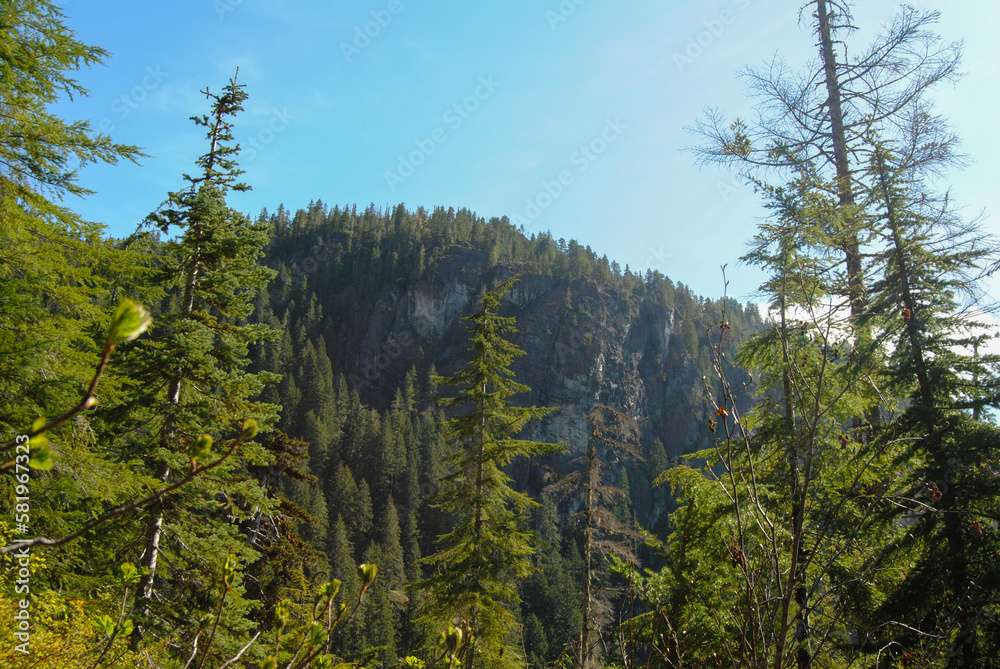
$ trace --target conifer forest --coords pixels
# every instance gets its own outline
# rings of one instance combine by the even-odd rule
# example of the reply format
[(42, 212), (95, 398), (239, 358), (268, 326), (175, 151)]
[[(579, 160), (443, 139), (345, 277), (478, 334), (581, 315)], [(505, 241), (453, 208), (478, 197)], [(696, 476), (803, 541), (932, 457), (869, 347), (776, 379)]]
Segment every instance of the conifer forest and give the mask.
[[(159, 195), (160, 205), (114, 232), (74, 210), (90, 192), (80, 174), (86, 164), (114, 171), (148, 160), (147, 150), (74, 115), (66, 99), (88, 95), (78, 77), (91, 68), (121, 64), (74, 31), (57, 0), (3, 0), (0, 14), (0, 667), (43, 669), (565, 668), (954, 669), (1000, 667), (1000, 331), (988, 285), (1000, 272), (1000, 243), (983, 217), (959, 206), (946, 176), (967, 160), (937, 101), (963, 74), (963, 45), (941, 37), (936, 10), (900, 5), (877, 32), (858, 30), (848, 0), (786, 1), (787, 19), (813, 48), (810, 60), (736, 64), (751, 114), (736, 117), (714, 108), (686, 120), (690, 170), (724, 167), (765, 212), (742, 220), (742, 256), (715, 262), (719, 291), (706, 297), (657, 268), (623, 266), (600, 249), (550, 233), (517, 210), (486, 217), (455, 203), (367, 205), (277, 201), (251, 216), (233, 204), (258, 183), (245, 155), (277, 149), (240, 142), (241, 122), (255, 104), (252, 66), (186, 92), (197, 111), (185, 127), (196, 156)], [(392, 1), (370, 24), (388, 33), (405, 5)], [(378, 54), (357, 38), (339, 58), (374, 60)], [(608, 147), (638, 131), (608, 124), (601, 136)], [(763, 281), (736, 286), (731, 271), (751, 267)], [(244, 8), (217, 1), (220, 20)], [(555, 34), (571, 14), (548, 17)], [(475, 95), (493, 95), (489, 78)]]

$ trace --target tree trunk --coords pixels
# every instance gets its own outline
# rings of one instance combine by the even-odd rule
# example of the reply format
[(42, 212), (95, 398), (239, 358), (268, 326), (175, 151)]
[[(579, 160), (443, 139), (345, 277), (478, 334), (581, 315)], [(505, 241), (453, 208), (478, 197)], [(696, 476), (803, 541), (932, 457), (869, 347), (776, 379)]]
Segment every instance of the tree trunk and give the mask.
[(876, 154), (876, 168), (886, 207), (886, 221), (891, 234), (895, 259), (898, 267), (902, 303), (907, 315), (906, 332), (911, 348), (911, 358), (915, 370), (922, 407), (925, 412), (933, 409), (933, 398), (926, 366), (926, 362), (918, 332), (917, 308), (910, 289), (911, 279), (910, 267), (907, 262), (899, 225), (898, 214), (889, 189), (888, 170), (883, 153), (879, 150)]
[(586, 516), (584, 558), (584, 589), (583, 598), (584, 606), (583, 627), (581, 631), (580, 656), (580, 665), (582, 669), (588, 669), (590, 656), (590, 631), (593, 624), (592, 615), (592, 564), (594, 511), (594, 471), (596, 456), (596, 446), (592, 437), (588, 452), (586, 501)]
[[(154, 583), (157, 566), (160, 540), (162, 535), (164, 518), (163, 511), (164, 507), (162, 499), (151, 507), (152, 516), (147, 526), (144, 556), (146, 572), (140, 585), (136, 592), (135, 605), (139, 622), (134, 628), (130, 641), (130, 648), (135, 651), (145, 631), (142, 623), (148, 616), (154, 590)], [(194, 262), (186, 279), (181, 319), (189, 318), (193, 311), (195, 285), (198, 277), (199, 255), (196, 251)], [(160, 443), (167, 449), (173, 445), (174, 436), (173, 417), (169, 414), (165, 420)], [(180, 402), (182, 380), (178, 378), (172, 383), (168, 397), (169, 407), (176, 407)], [(166, 465), (159, 477), (165, 484), (169, 477), (170, 469)]]
[(932, 476), (946, 484), (941, 496), (941, 507), (948, 558), (946, 584), (952, 597), (948, 604), (956, 612), (957, 638), (947, 666), (956, 669), (971, 666), (974, 651), (975, 631), (970, 610), (965, 601), (967, 591), (970, 587), (960, 511), (954, 483), (950, 480), (951, 466), (945, 457), (943, 439), (939, 426), (941, 422), (934, 408), (934, 391), (928, 372), (917, 320), (917, 306), (910, 289), (911, 269), (906, 258), (898, 212), (889, 189), (888, 169), (882, 152), (876, 154), (876, 168), (886, 207), (886, 222), (892, 237), (894, 255), (898, 266), (901, 298), (908, 315), (905, 330), (911, 348), (910, 356), (918, 383), (922, 428), (928, 435), (935, 435), (925, 447), (933, 454), (935, 466)]
[[(830, 135), (833, 145), (839, 203), (843, 210), (850, 212), (856, 206), (850, 165), (836, 58), (833, 47), (832, 29), (826, 0), (816, 0), (818, 30), (828, 98), (827, 103), (830, 115)], [(858, 235), (852, 228), (853, 214), (845, 216), (848, 227), (842, 245), (845, 255), (851, 313), (852, 317), (860, 317), (868, 307)]]

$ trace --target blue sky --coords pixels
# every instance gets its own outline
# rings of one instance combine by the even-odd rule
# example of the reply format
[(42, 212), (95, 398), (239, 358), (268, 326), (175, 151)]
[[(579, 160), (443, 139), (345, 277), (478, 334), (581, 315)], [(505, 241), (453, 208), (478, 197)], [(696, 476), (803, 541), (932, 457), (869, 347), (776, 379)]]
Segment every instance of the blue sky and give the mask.
[[(501, 3), (358, 0), (334, 3), (318, 0), (178, 0), (168, 3), (67, 0), (67, 23), (81, 39), (113, 53), (104, 66), (78, 73), (90, 96), (59, 106), (65, 118), (90, 120), (121, 142), (139, 144), (149, 155), (140, 165), (86, 166), (80, 180), (97, 194), (67, 203), (87, 218), (107, 224), (110, 235), (126, 235), (181, 182), (205, 148), (202, 134), (187, 118), (208, 111), (201, 89), (218, 90), (237, 68), (250, 96), (236, 129), (251, 193), (232, 195), (230, 204), (255, 216), (262, 207), (299, 209), (315, 199), (334, 204), (468, 207), (483, 216), (518, 216), (528, 232), (551, 230), (555, 237), (574, 238), (632, 269), (652, 267), (710, 297), (722, 292), (720, 264), (729, 263), (730, 295), (750, 299), (761, 277), (737, 262), (762, 213), (758, 198), (723, 169), (698, 169), (684, 147), (698, 141), (686, 131), (710, 105), (732, 117), (750, 110), (736, 71), (780, 55), (796, 66), (813, 60), (812, 39), (798, 23), (799, 0), (722, 0), (680, 3), (648, 0), (511, 0)], [(1000, 233), (995, 178), (1000, 172), (1000, 137), (994, 119), (1000, 82), (1000, 51), (995, 46), (1000, 4), (978, 0), (948, 3), (924, 0), (912, 4), (941, 11), (940, 33), (947, 40), (965, 40), (964, 80), (937, 91), (938, 106), (961, 136), (972, 166), (948, 176), (955, 197), (971, 215), (985, 210), (988, 230)], [(865, 43), (900, 5), (889, 0), (865, 0), (856, 10), (858, 44)], [(692, 39), (704, 46), (683, 61)]]

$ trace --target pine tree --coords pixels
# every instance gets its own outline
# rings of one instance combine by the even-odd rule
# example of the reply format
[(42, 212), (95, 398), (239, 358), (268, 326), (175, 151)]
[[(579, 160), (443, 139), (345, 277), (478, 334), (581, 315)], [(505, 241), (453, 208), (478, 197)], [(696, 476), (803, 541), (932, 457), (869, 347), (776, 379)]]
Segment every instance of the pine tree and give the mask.
[(429, 596), (421, 615), (428, 624), (437, 625), (461, 620), (467, 622), (475, 638), (467, 666), (509, 667), (518, 666), (520, 653), (514, 635), (518, 626), (512, 607), (519, 602), (515, 582), (532, 572), (533, 533), (522, 528), (526, 511), (537, 504), (528, 495), (513, 490), (502, 468), (517, 458), (555, 452), (560, 446), (514, 438), (529, 421), (547, 416), (549, 409), (513, 407), (508, 398), (529, 388), (513, 380), (510, 364), (524, 352), (504, 338), (515, 331), (514, 318), (498, 315), (502, 295), (514, 284), (515, 276), (485, 294), (479, 310), (469, 317), (472, 361), (454, 376), (438, 379), (439, 385), (459, 387), (457, 396), (440, 401), (446, 407), (466, 410), (446, 424), (445, 436), (463, 446), (448, 460), (452, 470), (443, 480), (437, 506), (456, 517), (456, 528), (438, 538), (439, 550), (424, 561), (434, 568), (432, 575), (416, 586)]
[(399, 520), (395, 502), (390, 497), (386, 503), (386, 508), (383, 514), (382, 525), (379, 542), (382, 547), (382, 559), (379, 564), (379, 569), (382, 580), (390, 590), (395, 592), (396, 601), (401, 601), (404, 596), (403, 591), (406, 580), (404, 554), (400, 541), (401, 535)]
[[(873, 303), (881, 314), (886, 337), (893, 345), (889, 357), (889, 388), (908, 401), (896, 422), (889, 426), (891, 438), (913, 440), (913, 486), (917, 489), (928, 487), (930, 500), (900, 507), (909, 522), (920, 519), (900, 548), (915, 563), (911, 574), (897, 585), (876, 615), (906, 622), (893, 636), (913, 654), (946, 656), (948, 667), (982, 666), (996, 656), (996, 621), (987, 614), (1000, 573), (989, 553), (998, 542), (984, 523), (1000, 501), (1000, 485), (984, 473), (980, 464), (1000, 458), (1000, 431), (979, 420), (984, 408), (998, 406), (998, 356), (991, 354), (979, 355), (977, 344), (997, 328), (982, 318), (991, 305), (977, 278), (997, 260), (998, 242), (951, 212), (946, 198), (935, 198), (902, 155), (882, 146), (873, 153), (869, 169), (874, 177), (873, 206), (884, 223), (882, 248), (875, 258), (884, 269), (882, 279), (874, 287)], [(930, 643), (927, 639), (947, 639), (947, 643)], [(927, 636), (921, 640), (915, 630), (923, 630)]]
[[(241, 111), (246, 94), (234, 77), (219, 95), (204, 91), (212, 106), (211, 114), (192, 119), (207, 130), (209, 151), (198, 159), (199, 174), (185, 177), (187, 189), (169, 194), (167, 202), (147, 218), (147, 223), (164, 234), (179, 229), (179, 236), (164, 243), (163, 266), (156, 284), (169, 296), (149, 340), (138, 342), (127, 358), (130, 375), (142, 384), (130, 401), (116, 409), (122, 413), (122, 426), (128, 428), (124, 443), (146, 461), (156, 478), (167, 484), (190, 464), (190, 451), (203, 433), (225, 438), (243, 420), (254, 419), (267, 429), (277, 420), (277, 407), (253, 400), (276, 375), (266, 372), (254, 374), (247, 372), (249, 346), (274, 334), (265, 324), (244, 324), (252, 313), (255, 291), (264, 288), (274, 272), (258, 264), (267, 241), (266, 230), (226, 205), (227, 191), (248, 189), (237, 181), (239, 176), (230, 117)], [(188, 617), (207, 604), (203, 598), (228, 551), (241, 554), (246, 562), (256, 558), (252, 550), (237, 540), (238, 522), (254, 509), (266, 510), (276, 506), (252, 480), (233, 491), (229, 486), (241, 461), (264, 462), (271, 458), (260, 444), (247, 443), (242, 452), (182, 496), (163, 500), (149, 510), (141, 560), (146, 572), (135, 596), (141, 624), (134, 629), (133, 644), (135, 648), (149, 625), (172, 606)], [(207, 583), (189, 577), (183, 580), (175, 569), (160, 577), (158, 557), (163, 553), (178, 570), (208, 563), (212, 569), (202, 571)], [(166, 526), (181, 540), (169, 548), (160, 542)], [(151, 611), (158, 584), (162, 585), (159, 612)], [(237, 600), (231, 599), (227, 614), (238, 615)], [(190, 522), (195, 516), (212, 518), (206, 525)], [(224, 512), (216, 497), (226, 500)]]
[[(397, 637), (399, 630), (398, 621), (391, 598), (391, 592), (384, 580), (380, 579), (374, 583), (364, 604), (364, 628), (359, 636), (365, 646), (365, 654), (375, 654), (384, 668), (393, 666), (398, 662), (397, 645)], [(385, 557), (381, 545), (373, 542), (363, 554), (364, 564), (383, 564)]]
[(374, 510), (369, 485), (363, 478), (358, 486), (358, 493), (356, 509), (356, 516), (352, 523), (353, 534), (352, 539), (358, 552), (363, 552), (372, 540)]

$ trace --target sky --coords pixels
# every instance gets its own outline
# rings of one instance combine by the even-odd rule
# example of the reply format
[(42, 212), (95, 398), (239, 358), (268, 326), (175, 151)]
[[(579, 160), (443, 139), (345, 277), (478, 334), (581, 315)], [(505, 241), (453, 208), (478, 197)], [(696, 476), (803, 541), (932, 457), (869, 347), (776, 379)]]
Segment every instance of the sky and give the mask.
[[(739, 70), (781, 57), (796, 69), (815, 62), (813, 40), (798, 18), (799, 0), (718, 0), (696, 3), (659, 0), (507, 0), (503, 2), (415, 2), (411, 0), (282, 0), (176, 0), (160, 3), (117, 0), (63, 0), (66, 23), (81, 40), (111, 52), (104, 64), (76, 74), (90, 96), (60, 103), (56, 110), (67, 119), (85, 119), (120, 142), (139, 145), (148, 156), (138, 164), (88, 165), (80, 170), (80, 182), (96, 194), (66, 202), (86, 219), (107, 224), (109, 235), (125, 236), (165, 199), (206, 149), (203, 133), (188, 118), (210, 110), (202, 89), (218, 91), (237, 71), (250, 96), (234, 130), (251, 192), (231, 194), (230, 205), (255, 217), (263, 208), (304, 208), (313, 200), (342, 205), (468, 208), (483, 217), (508, 216), (529, 234), (549, 230), (555, 238), (572, 238), (632, 270), (652, 267), (706, 297), (723, 293), (722, 265), (728, 265), (729, 295), (751, 301), (763, 275), (738, 262), (764, 213), (758, 196), (724, 168), (698, 168), (688, 147), (701, 141), (688, 130), (711, 107), (732, 118), (752, 111)], [(996, 174), (1000, 174), (1000, 138), (994, 118), (1000, 89), (1000, 49), (995, 48), (1000, 2), (917, 0), (911, 5), (942, 12), (938, 30), (946, 41), (964, 41), (963, 79), (935, 90), (936, 105), (961, 137), (970, 165), (942, 179), (969, 217), (983, 213), (987, 230), (1000, 235)], [(891, 0), (855, 2), (856, 45), (867, 44), (900, 7)]]

